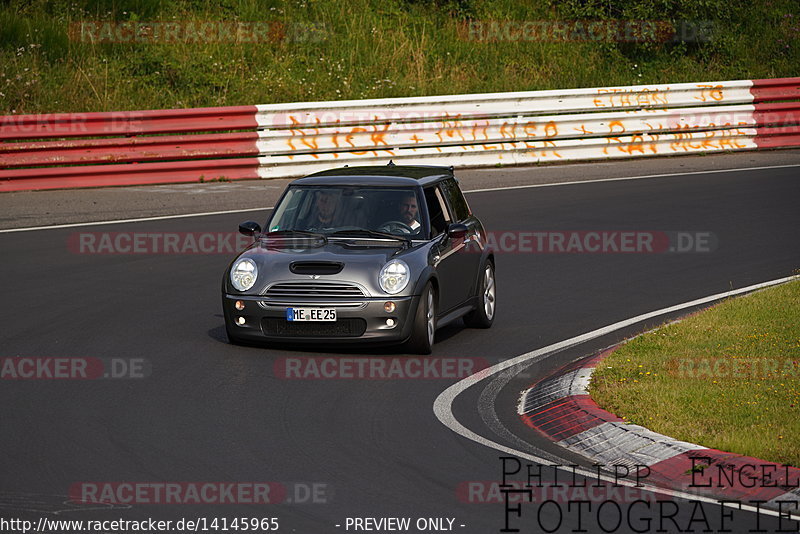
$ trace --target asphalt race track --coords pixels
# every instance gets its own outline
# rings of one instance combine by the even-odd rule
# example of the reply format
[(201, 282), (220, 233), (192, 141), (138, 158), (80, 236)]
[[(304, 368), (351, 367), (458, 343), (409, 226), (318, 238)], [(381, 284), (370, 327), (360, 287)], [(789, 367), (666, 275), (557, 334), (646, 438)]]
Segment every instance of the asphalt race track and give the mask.
[[(83, 254), (77, 245), (83, 232), (230, 233), (246, 218), (266, 219), (267, 211), (233, 214), (0, 234), (2, 357), (80, 357), (142, 361), (144, 378), (96, 380), (3, 380), (0, 386), (2, 425), (0, 435), (0, 517), (98, 519), (278, 517), (281, 532), (314, 533), (345, 532), (347, 517), (452, 518), (456, 533), (499, 533), (506, 519), (502, 502), (470, 503), (462, 489), (472, 481), (499, 481), (502, 473), (498, 452), (465, 439), (441, 424), (432, 411), (434, 399), (456, 379), (286, 379), (276, 375), (276, 360), (308, 357), (359, 358), (396, 356), (392, 350), (322, 352), (230, 346), (226, 341), (220, 306), (219, 281), (233, 254)], [(497, 251), (498, 316), (489, 332), (452, 326), (438, 332), (433, 359), (482, 358), (491, 364), (633, 316), (705, 296), (791, 275), (800, 265), (800, 167), (477, 192), (467, 196), (473, 210), (493, 232), (646, 231), (711, 236), (711, 249), (650, 253), (537, 253), (524, 250)], [(649, 325), (639, 325), (546, 358), (500, 384), (488, 380), (459, 397), (453, 409), (457, 420), (475, 432), (512, 447), (548, 457), (559, 453), (518, 421), (514, 410), (519, 390), (571, 360), (600, 349)], [(288, 492), (279, 504), (153, 504), (82, 505), (65, 502), (75, 484), (106, 482), (275, 482)], [(541, 532), (535, 504), (526, 504), (512, 522), (523, 532)], [(614, 519), (608, 508), (599, 517), (586, 512), (582, 528), (595, 533)], [(755, 513), (735, 512), (734, 533), (755, 530)], [(679, 525), (686, 527), (695, 506), (677, 500)], [(560, 533), (578, 529), (577, 516), (565, 508)], [(559, 521), (553, 507), (541, 508), (541, 522), (549, 529)], [(719, 508), (707, 505), (712, 530), (719, 528)], [(760, 527), (773, 532), (777, 518), (762, 515)], [(696, 522), (689, 531), (702, 532), (705, 524)], [(648, 515), (635, 508), (636, 521)], [(631, 531), (625, 523), (614, 531)], [(662, 531), (677, 531), (669, 522)]]

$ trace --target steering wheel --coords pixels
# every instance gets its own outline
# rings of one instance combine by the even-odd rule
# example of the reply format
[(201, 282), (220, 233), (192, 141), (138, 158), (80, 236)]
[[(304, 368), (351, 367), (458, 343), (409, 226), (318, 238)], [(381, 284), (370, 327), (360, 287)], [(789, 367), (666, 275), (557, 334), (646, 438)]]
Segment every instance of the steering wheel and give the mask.
[(393, 220), (395, 221), (389, 221), (381, 225), (378, 229), (380, 231), (390, 233), (395, 233), (399, 232), (405, 234), (410, 234), (414, 232), (412, 228), (405, 223), (401, 221)]

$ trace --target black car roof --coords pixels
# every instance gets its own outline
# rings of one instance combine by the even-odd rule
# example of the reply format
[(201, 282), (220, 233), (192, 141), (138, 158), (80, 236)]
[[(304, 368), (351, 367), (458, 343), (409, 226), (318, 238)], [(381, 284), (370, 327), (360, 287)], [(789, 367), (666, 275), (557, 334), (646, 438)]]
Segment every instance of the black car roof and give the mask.
[(436, 166), (411, 166), (387, 165), (385, 166), (365, 166), (343, 167), (321, 171), (293, 181), (291, 185), (354, 185), (405, 186), (424, 185), (454, 176), (452, 167)]

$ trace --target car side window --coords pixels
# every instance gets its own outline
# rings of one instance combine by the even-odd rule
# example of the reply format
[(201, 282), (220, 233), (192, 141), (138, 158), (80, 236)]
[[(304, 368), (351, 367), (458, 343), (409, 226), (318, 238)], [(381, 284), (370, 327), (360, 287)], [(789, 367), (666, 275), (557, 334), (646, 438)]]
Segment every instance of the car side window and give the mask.
[(466, 200), (455, 179), (451, 178), (443, 182), (444, 189), (448, 200), (451, 207), (456, 221), (463, 221), (470, 216), (471, 212)]
[(425, 198), (430, 218), (431, 230), (431, 239), (443, 233), (446, 229), (448, 225), (452, 220), (448, 207), (443, 194), (439, 186), (425, 188)]

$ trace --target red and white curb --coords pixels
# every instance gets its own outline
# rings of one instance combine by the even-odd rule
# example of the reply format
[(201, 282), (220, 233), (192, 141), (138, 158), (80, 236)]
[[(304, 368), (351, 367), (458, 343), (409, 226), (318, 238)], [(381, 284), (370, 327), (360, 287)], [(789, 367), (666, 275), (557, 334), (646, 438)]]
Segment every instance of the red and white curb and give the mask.
[[(500, 374), (522, 365), (529, 366), (547, 358), (560, 351), (650, 320), (716, 302), (722, 299), (797, 280), (799, 276), (789, 276), (721, 293), (715, 294), (637, 315), (525, 353), (503, 361), (453, 384), (440, 393), (435, 400), (432, 407), (435, 415), (440, 422), (456, 434), (475, 443), (507, 455), (511, 455), (542, 465), (553, 462), (535, 451), (519, 449), (489, 438), (464, 425), (455, 415), (453, 405), (461, 395), (478, 385), (497, 378)], [(637, 487), (678, 498), (710, 503), (748, 511), (776, 516), (785, 515), (787, 512), (760, 507), (758, 503), (724, 501), (695, 492), (692, 488), (672, 489), (677, 486), (683, 487), (682, 483), (674, 484), (668, 479), (660, 485), (655, 481), (620, 478), (606, 472), (575, 465), (571, 471), (582, 476), (594, 478), (622, 486)], [(493, 401), (478, 404), (478, 411), (485, 416), (496, 409)], [(553, 388), (551, 400), (573, 395), (556, 393), (557, 388)], [(793, 499), (796, 507), (800, 499)]]
[(566, 367), (557, 374), (536, 384), (522, 392), (518, 406), (518, 413), (523, 422), (563, 448), (603, 466), (623, 466), (657, 486), (729, 500), (759, 502), (763, 508), (779, 509), (779, 501), (797, 501), (800, 497), (800, 469), (714, 449), (678, 440), (652, 431), (639, 425), (629, 424), (615, 415), (600, 408), (590, 397), (588, 387), (591, 376), (597, 365), (617, 347), (613, 347), (592, 358)]

